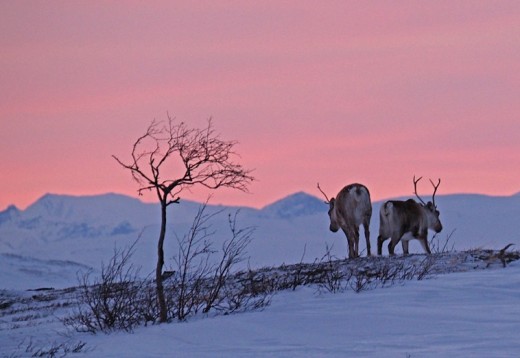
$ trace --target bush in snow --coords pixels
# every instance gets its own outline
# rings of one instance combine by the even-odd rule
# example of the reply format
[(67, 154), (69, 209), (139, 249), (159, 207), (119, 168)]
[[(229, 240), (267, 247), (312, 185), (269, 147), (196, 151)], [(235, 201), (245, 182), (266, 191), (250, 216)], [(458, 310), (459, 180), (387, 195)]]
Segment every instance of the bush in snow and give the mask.
[(240, 307), (250, 307), (244, 302), (252, 300), (253, 293), (243, 285), (238, 285), (230, 279), (234, 266), (244, 260), (246, 249), (250, 242), (254, 227), (238, 228), (237, 223), (237, 211), (234, 216), (228, 215), (228, 221), (231, 235), (229, 239), (222, 244), (219, 259), (215, 262), (214, 258), (217, 254), (209, 239), (213, 233), (208, 222), (215, 214), (205, 214), (206, 204), (203, 204), (197, 213), (191, 227), (186, 235), (178, 240), (178, 251), (171, 276), (165, 282), (166, 298), (170, 317), (181, 321), (192, 315), (200, 312), (207, 313), (213, 309), (220, 312), (228, 313), (236, 310)]
[(143, 289), (145, 282), (138, 279), (139, 270), (129, 263), (134, 250), (135, 242), (129, 249), (114, 249), (114, 253), (108, 264), (102, 264), (101, 277), (93, 277), (92, 272), (87, 272), (78, 278), (79, 282), (76, 310), (69, 316), (64, 319), (64, 323), (80, 331), (88, 331), (94, 333), (98, 331), (107, 332), (115, 330), (121, 330), (130, 331), (142, 322), (143, 318), (141, 306)]
[[(221, 314), (263, 307), (269, 303), (270, 291), (263, 289), (259, 289), (254, 279), (238, 281), (233, 278), (232, 271), (236, 264), (244, 260), (245, 251), (250, 241), (254, 228), (237, 228), (237, 213), (228, 217), (231, 237), (222, 244), (219, 259), (214, 259), (219, 250), (214, 250), (209, 238), (212, 234), (209, 221), (215, 214), (205, 214), (206, 202), (200, 208), (187, 234), (178, 240), (178, 253), (174, 260), (173, 270), (165, 273), (163, 278), (168, 317), (182, 322), (189, 317), (199, 313), (207, 314), (211, 311)], [(121, 250), (117, 249), (108, 264), (102, 266), (100, 277), (95, 277), (89, 272), (80, 277), (76, 309), (71, 315), (64, 319), (64, 323), (78, 330), (91, 332), (121, 330), (130, 331), (138, 325), (160, 320), (160, 307), (153, 280), (143, 280), (138, 277), (139, 270), (130, 263), (135, 244), (128, 249)]]

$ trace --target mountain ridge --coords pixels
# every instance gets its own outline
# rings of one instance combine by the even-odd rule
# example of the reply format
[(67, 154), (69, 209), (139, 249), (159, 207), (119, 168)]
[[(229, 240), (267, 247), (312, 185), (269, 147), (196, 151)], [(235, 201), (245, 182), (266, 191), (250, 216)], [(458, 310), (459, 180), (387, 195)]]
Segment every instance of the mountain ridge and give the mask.
[[(0, 225), (3, 217), (6, 213), (15, 214), (24, 213), (40, 206), (44, 206), (49, 210), (53, 210), (52, 203), (60, 200), (69, 202), (74, 201), (81, 202), (85, 202), (104, 199), (118, 199), (125, 200), (127, 203), (157, 206), (157, 202), (147, 202), (133, 196), (112, 192), (107, 193), (84, 195), (76, 195), (64, 194), (46, 193), (32, 203), (25, 209), (19, 209), (15, 204), (10, 204), (7, 208), (0, 212)], [(273, 212), (288, 202), (297, 203), (304, 201), (317, 207), (319, 203), (323, 208), (323, 200), (317, 196), (303, 191), (298, 191), (276, 200), (258, 209), (251, 206), (244, 205), (208, 204), (211, 207), (224, 207)], [(510, 195), (493, 195), (477, 193), (466, 193), (438, 194), (436, 198), (488, 198), (495, 199), (520, 197), (520, 191)], [(388, 200), (404, 200), (408, 198), (414, 198), (413, 195), (405, 196), (392, 197), (373, 201), (374, 204), (384, 202)], [(191, 200), (184, 199), (180, 202), (192, 205), (200, 205), (203, 203)]]

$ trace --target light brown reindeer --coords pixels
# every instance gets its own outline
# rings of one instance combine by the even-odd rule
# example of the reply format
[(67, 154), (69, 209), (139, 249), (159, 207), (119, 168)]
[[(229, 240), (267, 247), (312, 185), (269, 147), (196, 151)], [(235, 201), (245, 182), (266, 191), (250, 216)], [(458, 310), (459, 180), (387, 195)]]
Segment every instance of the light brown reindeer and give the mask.
[(417, 192), (417, 184), (422, 177), (415, 179), (415, 175), (413, 181), (415, 194), (421, 203), (418, 203), (412, 199), (405, 201), (387, 201), (381, 206), (380, 213), (380, 226), (378, 240), (378, 255), (382, 255), (382, 246), (385, 240), (390, 239), (388, 250), (390, 255), (394, 255), (394, 250), (399, 241), (402, 241), (403, 254), (409, 254), (408, 246), (409, 240), (414, 239), (419, 240), (425, 252), (431, 254), (427, 238), (428, 233), (428, 229), (434, 230), (438, 234), (442, 229), (442, 225), (439, 218), (440, 214), (435, 204), (435, 195), (440, 184), (441, 180), (439, 179), (436, 185), (430, 180), (434, 190), (431, 202), (425, 203), (420, 197)]
[(325, 193), (321, 189), (318, 182), (317, 187), (326, 199), (326, 203), (329, 204), (330, 230), (335, 233), (341, 228), (345, 234), (348, 242), (349, 252), (349, 258), (355, 258), (359, 256), (359, 226), (363, 224), (366, 242), (367, 256), (371, 256), (370, 235), (369, 226), (372, 213), (372, 208), (369, 190), (364, 185), (355, 183), (346, 186), (337, 194), (336, 198), (329, 199)]

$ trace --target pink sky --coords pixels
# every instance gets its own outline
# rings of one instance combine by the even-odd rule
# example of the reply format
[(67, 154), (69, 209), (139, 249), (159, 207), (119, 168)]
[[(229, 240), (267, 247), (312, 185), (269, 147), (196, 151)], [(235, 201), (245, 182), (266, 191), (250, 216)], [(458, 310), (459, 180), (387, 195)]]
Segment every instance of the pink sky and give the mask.
[[(111, 157), (113, 153), (125, 159), (133, 143), (153, 119), (166, 119), (166, 112), (196, 128), (204, 125), (207, 118), (213, 116), (215, 129), (226, 139), (237, 140), (243, 166), (254, 169), (258, 181), (251, 186), (251, 194), (223, 191), (215, 194), (212, 202), (260, 207), (301, 189), (317, 196), (316, 181), (332, 196), (350, 182), (362, 182), (370, 188), (374, 200), (412, 193), (412, 175), (443, 179), (438, 194), (471, 192), (506, 196), (520, 191), (520, 1), (415, 1), (381, 2), (344, 0), (323, 2), (287, 1), (108, 2), (46, 1), (0, 1), (0, 211), (11, 203), (24, 208), (46, 193), (82, 195), (115, 192), (136, 196), (136, 185)], [(209, 193), (196, 189), (183, 197), (202, 201)], [(426, 195), (431, 191), (427, 181), (420, 189)]]

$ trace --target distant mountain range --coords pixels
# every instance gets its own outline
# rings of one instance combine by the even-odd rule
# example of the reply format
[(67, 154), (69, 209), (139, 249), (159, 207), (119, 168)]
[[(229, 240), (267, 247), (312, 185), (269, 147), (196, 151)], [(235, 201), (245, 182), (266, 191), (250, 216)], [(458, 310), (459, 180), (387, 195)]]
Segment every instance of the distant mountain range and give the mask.
[[(78, 268), (99, 268), (102, 261), (107, 261), (111, 256), (115, 247), (125, 247), (138, 239), (134, 260), (146, 272), (151, 272), (155, 261), (155, 252), (159, 221), (159, 208), (157, 204), (144, 203), (134, 198), (117, 194), (110, 194), (91, 196), (71, 196), (47, 194), (23, 211), (11, 206), (0, 213), (0, 289), (4, 285), (14, 287), (57, 285), (65, 281), (75, 279)], [(238, 225), (243, 227), (256, 226), (255, 237), (248, 250), (250, 260), (245, 264), (256, 267), (298, 262), (302, 260), (310, 262), (323, 256), (326, 246), (332, 247), (331, 252), (338, 257), (345, 257), (347, 248), (345, 237), (342, 233), (333, 234), (328, 230), (329, 220), (327, 213), (328, 207), (321, 199), (300, 191), (259, 209), (208, 205), (208, 213), (222, 212), (213, 219), (215, 249), (219, 248), (221, 243), (229, 237), (227, 215), (239, 210)], [(437, 237), (443, 242), (451, 234), (450, 243), (458, 250), (479, 247), (500, 248), (511, 242), (520, 245), (520, 194), (504, 197), (467, 194), (438, 196), (437, 200), (445, 230)], [(173, 257), (176, 251), (176, 237), (180, 237), (187, 231), (200, 204), (183, 200), (179, 205), (170, 206), (169, 235), (165, 247), (167, 259)], [(379, 208), (382, 202), (374, 202), (371, 226), (372, 251), (375, 252), (379, 223)], [(411, 252), (421, 252), (420, 244), (411, 242)], [(363, 237), (359, 248), (364, 249)]]

